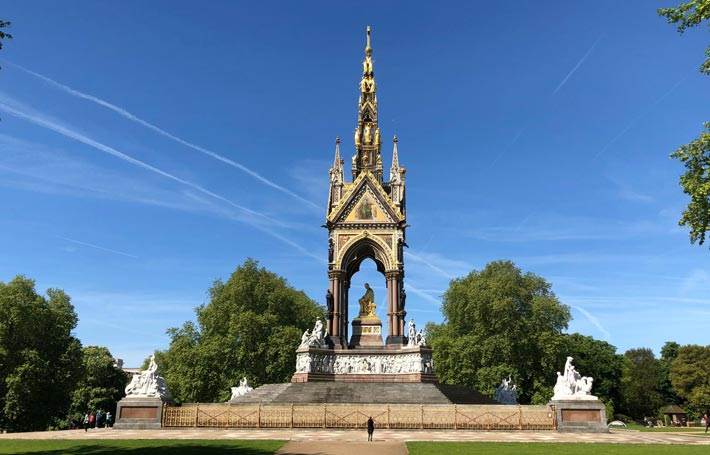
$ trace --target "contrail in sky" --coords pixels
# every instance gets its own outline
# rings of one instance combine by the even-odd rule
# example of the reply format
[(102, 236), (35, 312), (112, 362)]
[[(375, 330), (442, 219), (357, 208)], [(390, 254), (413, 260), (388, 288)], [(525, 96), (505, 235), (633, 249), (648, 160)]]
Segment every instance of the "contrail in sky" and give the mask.
[(192, 149), (200, 152), (215, 159), (242, 171), (266, 185), (291, 196), (312, 207), (320, 210), (322, 207), (284, 187), (270, 180), (238, 162), (212, 151), (176, 136), (116, 105), (95, 96), (82, 92), (60, 83), (50, 78), (11, 62), (4, 61), (9, 65), (42, 80), (52, 86), (61, 90), (66, 93), (79, 98), (93, 102), (114, 112), (129, 120), (139, 124), (161, 135)]
[(650, 112), (652, 108), (658, 104), (671, 94), (680, 85), (684, 82), (687, 76), (685, 76), (677, 82), (666, 92), (658, 98), (638, 115), (622, 130), (603, 147), (593, 158), (596, 159), (608, 150), (614, 143), (635, 126), (638, 121)]
[[(283, 226), (284, 224), (261, 213), (240, 205), (195, 183), (183, 179), (123, 153), (111, 147), (96, 141), (82, 134), (44, 118), (39, 115), (23, 112), (4, 103), (0, 102), (0, 110), (34, 124), (50, 130), (118, 158), (122, 160), (192, 188), (199, 192), (226, 203), (254, 217), (261, 218), (271, 223)], [(242, 220), (281, 241), (286, 243), (312, 258), (321, 259), (307, 249), (293, 241), (263, 226), (254, 220)]]
[(585, 309), (575, 305), (571, 307), (576, 309), (580, 312), (588, 319), (590, 323), (594, 325), (598, 330), (604, 334), (607, 339), (610, 339), (611, 337), (610, 333), (603, 327), (598, 318)]
[(605, 34), (601, 34), (588, 50), (583, 56), (570, 71), (562, 80), (555, 89), (552, 94), (555, 95), (565, 84), (569, 79), (577, 70), (584, 62), (592, 52), (598, 43), (602, 38)]
[(453, 275), (444, 270), (422, 257), (408, 251), (404, 253), (406, 257), (410, 258), (417, 262), (420, 262), (426, 265), (436, 272), (449, 279), (455, 278)]
[(116, 250), (85, 242), (61, 236), (57, 236), (57, 238), (70, 242), (81, 245), (112, 253), (132, 258), (137, 259), (139, 258), (137, 256)]

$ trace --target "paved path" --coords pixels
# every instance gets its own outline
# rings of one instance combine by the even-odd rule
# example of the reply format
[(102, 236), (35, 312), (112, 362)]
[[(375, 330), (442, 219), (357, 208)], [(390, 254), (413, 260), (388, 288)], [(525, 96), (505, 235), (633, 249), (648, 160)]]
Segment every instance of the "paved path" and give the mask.
[[(497, 442), (548, 442), (615, 443), (698, 444), (710, 445), (710, 438), (686, 433), (670, 433), (623, 431), (616, 430), (607, 434), (569, 433), (560, 433), (553, 431), (500, 431), (432, 430), (386, 430), (382, 429), (375, 432), (375, 445), (383, 442), (428, 441), (474, 441)], [(367, 433), (363, 430), (299, 429), (214, 429), (185, 428), (181, 429), (151, 430), (132, 430), (96, 429), (86, 432), (78, 430), (0, 434), (0, 439), (158, 439), (274, 439), (307, 442), (329, 441), (350, 442), (366, 442)]]
[(408, 451), (404, 442), (376, 441), (370, 443), (366, 442), (351, 442), (334, 444), (333, 441), (320, 441), (316, 442), (310, 441), (290, 441), (281, 448), (276, 455), (322, 455), (326, 454), (331, 455), (408, 455)]

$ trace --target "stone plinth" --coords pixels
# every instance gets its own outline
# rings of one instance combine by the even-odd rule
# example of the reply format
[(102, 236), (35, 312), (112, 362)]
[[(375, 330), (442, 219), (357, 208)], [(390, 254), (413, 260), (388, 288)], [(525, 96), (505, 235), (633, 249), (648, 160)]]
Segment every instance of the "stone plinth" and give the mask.
[(358, 348), (362, 347), (366, 348), (371, 347), (380, 347), (384, 345), (382, 337), (382, 322), (378, 317), (374, 316), (356, 317), (352, 322), (352, 336), (349, 345), (350, 348)]
[(433, 368), (432, 353), (431, 348), (421, 347), (404, 347), (400, 349), (388, 349), (383, 346), (379, 348), (365, 348), (345, 350), (310, 348), (297, 349), (296, 371), (291, 381), (295, 383), (314, 381), (354, 382), (423, 382), (434, 383), (438, 382)]
[(163, 401), (161, 398), (138, 397), (126, 397), (118, 402), (116, 413), (116, 422), (114, 427), (118, 429), (148, 429), (161, 428)]
[(555, 408), (558, 432), (583, 432), (604, 433), (608, 432), (607, 422), (605, 408), (604, 404), (600, 400), (578, 399), (570, 399), (566, 400), (553, 400), (550, 404)]

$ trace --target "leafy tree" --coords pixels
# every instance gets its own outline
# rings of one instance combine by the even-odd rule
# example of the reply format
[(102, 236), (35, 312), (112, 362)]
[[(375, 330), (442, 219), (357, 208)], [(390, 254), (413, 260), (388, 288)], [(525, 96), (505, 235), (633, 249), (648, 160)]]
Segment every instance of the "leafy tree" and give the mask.
[(71, 333), (77, 323), (77, 316), (68, 296), (59, 289), (48, 289), (46, 298), (37, 294), (34, 281), (18, 275), (7, 284), (0, 282), (0, 427), (14, 431), (41, 430), (64, 419), (71, 400), (71, 395), (81, 371), (81, 344)]
[(197, 323), (187, 322), (181, 327), (168, 329), (171, 341), (168, 350), (155, 354), (172, 394), (179, 401), (224, 401), (230, 396), (229, 390), (245, 375), (253, 385), (288, 381), (295, 370), (295, 353), (303, 330), (312, 326), (316, 318), (324, 318), (324, 310), (305, 294), (290, 287), (284, 279), (260, 267), (256, 261), (249, 259), (235, 270), (227, 282), (216, 281), (209, 291), (210, 302), (196, 309)]
[(670, 341), (665, 343), (661, 350), (661, 357), (659, 361), (661, 378), (660, 377), (659, 390), (665, 404), (681, 404), (682, 401), (673, 388), (670, 377), (670, 372), (672, 363), (677, 356), (680, 345), (675, 342)]
[(87, 411), (94, 411), (100, 409), (104, 411), (110, 411), (115, 414), (116, 404), (124, 395), (124, 389), (127, 383), (128, 377), (122, 370), (115, 365), (113, 357), (107, 347), (89, 346), (82, 349), (82, 375), (73, 394), (70, 410), (70, 416), (80, 419)]
[(621, 382), (622, 396), (622, 409), (624, 413), (638, 420), (647, 417), (654, 417), (663, 403), (663, 399), (659, 391), (659, 387), (661, 376), (661, 368), (651, 349), (645, 348), (629, 349), (624, 355), (625, 363)]
[(519, 386), (521, 402), (543, 402), (550, 398), (555, 376), (550, 374), (557, 365), (563, 341), (561, 331), (566, 328), (570, 318), (569, 308), (559, 302), (547, 281), (533, 273), (524, 273), (509, 261), (490, 262), (482, 271), (474, 271), (465, 277), (452, 280), (444, 296), (442, 307), (445, 319), (444, 324), (428, 326), (439, 378), (445, 383), (465, 385), (491, 395), (503, 377), (510, 375)]
[[(657, 9), (659, 14), (667, 19), (668, 23), (677, 24), (677, 29), (679, 33), (683, 33), (688, 29), (700, 25), (702, 22), (710, 20), (710, 0), (691, 0), (674, 7)], [(710, 46), (706, 50), (706, 59), (699, 69), (702, 73), (710, 75)]]
[(687, 401), (688, 405), (696, 411), (701, 411), (705, 409), (710, 409), (710, 345), (706, 346), (694, 345), (686, 345), (678, 348), (678, 353), (671, 366), (670, 374), (671, 382), (677, 394), (682, 398)]
[[(597, 340), (592, 337), (576, 333), (564, 336), (564, 350), (560, 353), (564, 356), (573, 356), (575, 368), (583, 375), (594, 378), (592, 393), (609, 405), (613, 409), (619, 409), (621, 402), (620, 385), (624, 363), (624, 357), (616, 353), (616, 347), (602, 340)], [(561, 358), (558, 362), (556, 371), (560, 370), (564, 364), (565, 359)], [(607, 417), (613, 418), (613, 411)]]
[(705, 122), (705, 131), (702, 131), (699, 137), (675, 151), (671, 156), (684, 164), (686, 171), (680, 178), (680, 183), (683, 190), (691, 199), (678, 224), (690, 227), (690, 239), (691, 243), (703, 244), (710, 225), (710, 122)]
[[(691, 200), (681, 217), (678, 225), (690, 227), (689, 235), (691, 243), (703, 244), (710, 225), (710, 122), (707, 122), (699, 137), (676, 150), (671, 157), (681, 161), (685, 167), (685, 172), (680, 179), (680, 184), (684, 192), (690, 196)], [(710, 0), (690, 0), (675, 7), (658, 9), (658, 13), (667, 19), (670, 24), (677, 24), (678, 32), (683, 33), (688, 29), (710, 20)], [(700, 68), (701, 73), (710, 75), (710, 46), (706, 51), (706, 59)]]

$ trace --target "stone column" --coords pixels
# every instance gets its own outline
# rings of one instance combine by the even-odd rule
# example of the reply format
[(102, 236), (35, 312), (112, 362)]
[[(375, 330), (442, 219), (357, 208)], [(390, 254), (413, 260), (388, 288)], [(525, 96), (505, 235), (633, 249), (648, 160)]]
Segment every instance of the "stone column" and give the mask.
[(400, 315), (401, 310), (399, 301), (400, 297), (401, 277), (401, 272), (398, 270), (386, 272), (388, 296), (389, 335), (387, 338), (387, 344), (402, 344), (403, 340), (402, 335), (402, 323)]
[(330, 288), (333, 295), (333, 314), (332, 319), (328, 321), (329, 335), (335, 339), (341, 335), (340, 331), (341, 327), (342, 287), (341, 281), (342, 273), (341, 271), (329, 271)]
[(349, 306), (348, 295), (349, 297), (350, 280), (343, 277), (343, 280), (341, 284), (341, 329), (340, 334), (342, 339), (345, 346), (347, 346), (348, 342), (348, 334), (349, 330), (348, 324)]

